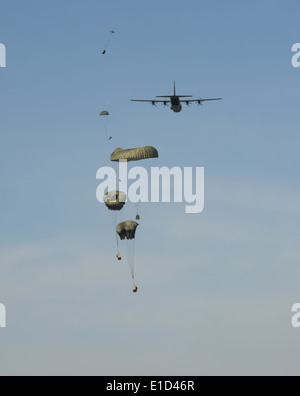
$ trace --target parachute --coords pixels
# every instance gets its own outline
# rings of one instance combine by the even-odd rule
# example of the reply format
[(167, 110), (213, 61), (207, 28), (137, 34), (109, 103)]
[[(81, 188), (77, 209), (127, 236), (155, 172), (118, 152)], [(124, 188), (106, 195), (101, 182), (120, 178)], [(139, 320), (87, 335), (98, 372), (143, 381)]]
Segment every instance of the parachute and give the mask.
[(112, 211), (118, 211), (122, 210), (125, 204), (126, 198), (126, 194), (122, 192), (116, 191), (112, 191), (107, 193), (106, 193), (103, 198), (103, 200), (107, 208)]
[(109, 191), (111, 192), (107, 192), (103, 197), (103, 200), (106, 206), (111, 213), (112, 224), (114, 233), (116, 239), (116, 243), (118, 252), (116, 256), (116, 257), (119, 261), (122, 259), (120, 254), (119, 251), (119, 238), (115, 230), (120, 220), (120, 216), (119, 214), (120, 212), (123, 208), (125, 204), (126, 198), (126, 194), (122, 192), (118, 191)]
[(123, 159), (123, 160), (127, 160), (128, 162), (132, 161), (136, 161), (145, 159), (158, 158), (159, 156), (158, 152), (155, 147), (149, 146), (145, 146), (145, 147), (130, 149), (124, 150), (121, 148), (117, 148), (111, 155), (110, 160), (116, 162), (117, 162)]
[(111, 140), (112, 138), (112, 137), (108, 135), (108, 123), (109, 117), (107, 117), (111, 114), (106, 110), (100, 112), (100, 117), (103, 117), (103, 120), (105, 132), (105, 136), (107, 140)]
[(110, 41), (112, 37), (113, 34), (114, 36), (115, 32), (114, 30), (110, 30), (110, 32), (109, 30), (110, 36), (106, 44), (105, 48), (102, 53), (102, 55), (105, 55), (107, 51), (107, 49), (109, 45)]
[[(134, 288), (135, 286), (135, 259), (134, 255), (135, 249), (135, 238), (136, 232), (138, 225), (139, 224), (133, 221), (126, 221), (121, 223), (116, 227), (116, 231), (121, 241), (126, 241), (124, 242), (127, 248), (127, 259), (133, 282)], [(137, 289), (133, 292), (137, 292)]]
[(139, 224), (133, 221), (126, 221), (119, 224), (116, 229), (117, 233), (119, 236), (121, 240), (126, 240), (124, 239), (131, 240), (135, 239), (136, 230)]

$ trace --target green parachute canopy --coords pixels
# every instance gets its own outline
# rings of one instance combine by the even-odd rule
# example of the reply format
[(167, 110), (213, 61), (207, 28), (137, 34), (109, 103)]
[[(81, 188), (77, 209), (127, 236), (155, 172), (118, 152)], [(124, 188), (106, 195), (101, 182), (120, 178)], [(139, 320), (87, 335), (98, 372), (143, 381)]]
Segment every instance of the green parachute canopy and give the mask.
[(139, 224), (133, 221), (126, 221), (119, 224), (116, 229), (117, 233), (119, 236), (121, 240), (126, 240), (124, 239), (131, 240), (135, 239), (136, 230)]
[(109, 116), (109, 112), (107, 111), (102, 111), (100, 114), (100, 116)]
[(103, 200), (105, 204), (108, 209), (114, 211), (118, 211), (122, 210), (125, 204), (126, 198), (126, 194), (122, 192), (118, 191), (113, 191), (106, 193), (103, 198)]
[(154, 147), (150, 146), (147, 146), (143, 147), (124, 150), (121, 148), (117, 148), (111, 155), (111, 156), (110, 160), (113, 161), (117, 162), (121, 160), (134, 161), (153, 158), (158, 158), (158, 152)]

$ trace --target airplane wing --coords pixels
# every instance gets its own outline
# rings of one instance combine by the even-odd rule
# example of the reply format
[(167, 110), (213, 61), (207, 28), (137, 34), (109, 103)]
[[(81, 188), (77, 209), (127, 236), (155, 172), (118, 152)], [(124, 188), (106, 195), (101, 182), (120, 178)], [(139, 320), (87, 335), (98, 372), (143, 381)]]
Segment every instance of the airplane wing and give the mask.
[(222, 100), (222, 98), (212, 98), (208, 99), (198, 99), (184, 100), (184, 102), (200, 102), (211, 101)]
[(156, 103), (170, 103), (170, 100), (166, 99), (167, 100), (138, 100), (132, 99), (131, 101), (137, 102), (141, 102)]
[(221, 98), (211, 98), (207, 99), (197, 99), (185, 100), (181, 101), (186, 104), (188, 106), (189, 104), (194, 102), (199, 104), (200, 105), (203, 103), (201, 102), (214, 101), (218, 101), (223, 99)]

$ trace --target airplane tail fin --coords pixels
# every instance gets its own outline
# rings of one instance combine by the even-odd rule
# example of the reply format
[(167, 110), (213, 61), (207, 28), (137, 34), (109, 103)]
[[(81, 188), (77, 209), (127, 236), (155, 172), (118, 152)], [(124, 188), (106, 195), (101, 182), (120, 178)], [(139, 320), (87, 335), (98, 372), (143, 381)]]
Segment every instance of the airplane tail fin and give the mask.
[[(191, 95), (177, 95), (176, 92), (176, 84), (175, 79), (173, 84), (174, 90), (173, 95), (174, 97), (187, 98), (194, 97)], [(171, 98), (172, 96), (170, 95), (166, 95), (162, 96), (155, 96), (158, 98)]]
[[(174, 79), (173, 89), (173, 96), (177, 96), (176, 95), (176, 84)], [(155, 96), (158, 98), (171, 98), (172, 96), (172, 95), (166, 95), (162, 96)]]

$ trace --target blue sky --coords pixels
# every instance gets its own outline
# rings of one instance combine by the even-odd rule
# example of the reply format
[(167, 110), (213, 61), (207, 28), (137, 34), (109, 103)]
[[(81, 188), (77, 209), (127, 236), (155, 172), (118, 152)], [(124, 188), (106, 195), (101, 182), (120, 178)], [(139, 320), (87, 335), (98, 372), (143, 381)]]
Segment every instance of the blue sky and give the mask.
[[(0, 69), (0, 167), (1, 183), (0, 302), (6, 304), (8, 329), (0, 329), (0, 374), (63, 374), (152, 375), (245, 374), (298, 374), (300, 333), (291, 327), (291, 306), (299, 300), (299, 199), (299, 86), (300, 70), (291, 67), (292, 45), (300, 41), (298, 1), (178, 1), (65, 1), (2, 0), (0, 17), (0, 41), (7, 47), (7, 69)], [(185, 215), (183, 205), (142, 205), (142, 221), (136, 240), (136, 269), (139, 294), (132, 295), (129, 271), (125, 264), (115, 263), (115, 243), (110, 215), (96, 200), (96, 170), (109, 164), (110, 153), (117, 147), (134, 147), (151, 144), (159, 149), (160, 157), (156, 164), (160, 166), (205, 166), (205, 212), (192, 216)], [(165, 108), (130, 102), (130, 98), (151, 98), (171, 92), (174, 78), (179, 93), (205, 97), (222, 97), (224, 101), (186, 108), (178, 115)], [(106, 142), (99, 112), (104, 109), (110, 110), (109, 130), (113, 137), (112, 142)], [(106, 56), (100, 56), (112, 28), (116, 31)], [(124, 215), (132, 215), (135, 209), (128, 206)]]

